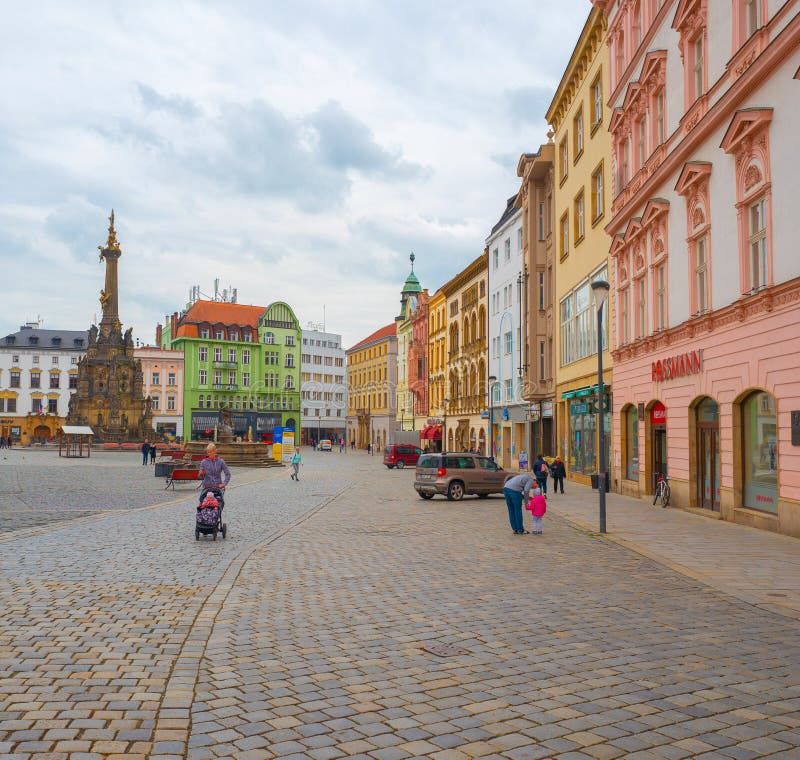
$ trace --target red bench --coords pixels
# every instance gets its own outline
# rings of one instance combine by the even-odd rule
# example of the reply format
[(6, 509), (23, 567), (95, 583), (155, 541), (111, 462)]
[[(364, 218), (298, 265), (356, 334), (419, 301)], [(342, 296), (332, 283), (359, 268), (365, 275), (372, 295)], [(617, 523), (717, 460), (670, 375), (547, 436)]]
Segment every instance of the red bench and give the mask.
[(201, 479), (200, 476), (200, 471), (197, 469), (179, 469), (177, 467), (167, 479), (166, 483), (165, 490), (172, 486), (173, 490), (176, 482), (195, 482)]

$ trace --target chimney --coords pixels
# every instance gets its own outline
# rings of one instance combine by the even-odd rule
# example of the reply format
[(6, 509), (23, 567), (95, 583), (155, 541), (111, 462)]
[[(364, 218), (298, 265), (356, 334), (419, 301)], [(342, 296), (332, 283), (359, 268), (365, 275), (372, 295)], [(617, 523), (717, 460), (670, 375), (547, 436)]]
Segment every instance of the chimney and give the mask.
[(156, 327), (156, 344), (159, 348), (161, 347), (162, 337), (162, 326), (159, 322)]

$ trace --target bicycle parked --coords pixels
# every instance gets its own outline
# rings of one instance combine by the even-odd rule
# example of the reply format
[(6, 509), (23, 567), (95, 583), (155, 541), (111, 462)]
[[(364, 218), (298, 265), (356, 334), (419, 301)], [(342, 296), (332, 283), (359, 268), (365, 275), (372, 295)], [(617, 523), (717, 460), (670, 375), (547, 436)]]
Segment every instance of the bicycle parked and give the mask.
[(669, 479), (666, 474), (656, 473), (656, 485), (653, 502), (653, 505), (659, 504), (665, 509), (669, 504), (671, 492), (669, 483)]

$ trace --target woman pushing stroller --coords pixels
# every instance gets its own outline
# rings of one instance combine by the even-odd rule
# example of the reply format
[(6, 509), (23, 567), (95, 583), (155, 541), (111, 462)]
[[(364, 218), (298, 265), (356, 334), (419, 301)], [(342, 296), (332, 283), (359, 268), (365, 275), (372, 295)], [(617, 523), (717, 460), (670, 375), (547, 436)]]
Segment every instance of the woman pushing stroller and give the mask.
[(195, 537), (198, 541), (200, 534), (212, 534), (215, 540), (218, 531), (222, 532), (224, 539), (227, 532), (226, 526), (222, 521), (222, 512), (224, 505), (224, 490), (231, 478), (231, 473), (225, 461), (217, 455), (216, 445), (210, 442), (206, 448), (207, 456), (202, 460), (199, 470), (203, 477), (201, 487), (197, 521), (195, 528)]

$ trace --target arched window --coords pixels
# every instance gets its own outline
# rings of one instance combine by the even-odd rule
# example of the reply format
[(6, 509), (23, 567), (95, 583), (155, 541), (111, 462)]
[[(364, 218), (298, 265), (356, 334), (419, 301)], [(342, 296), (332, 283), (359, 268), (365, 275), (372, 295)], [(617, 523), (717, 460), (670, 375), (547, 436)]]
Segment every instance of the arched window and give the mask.
[(741, 405), (742, 424), (741, 429), (742, 438), (741, 443), (743, 482), (743, 507), (776, 513), (778, 509), (778, 451), (776, 402), (771, 394), (761, 391), (756, 391), (745, 398)]
[(638, 454), (639, 450), (638, 439), (638, 414), (636, 406), (630, 405), (623, 412), (623, 430), (625, 435), (624, 448), (625, 455), (624, 468), (624, 477), (629, 480), (638, 480), (639, 474), (639, 458)]

